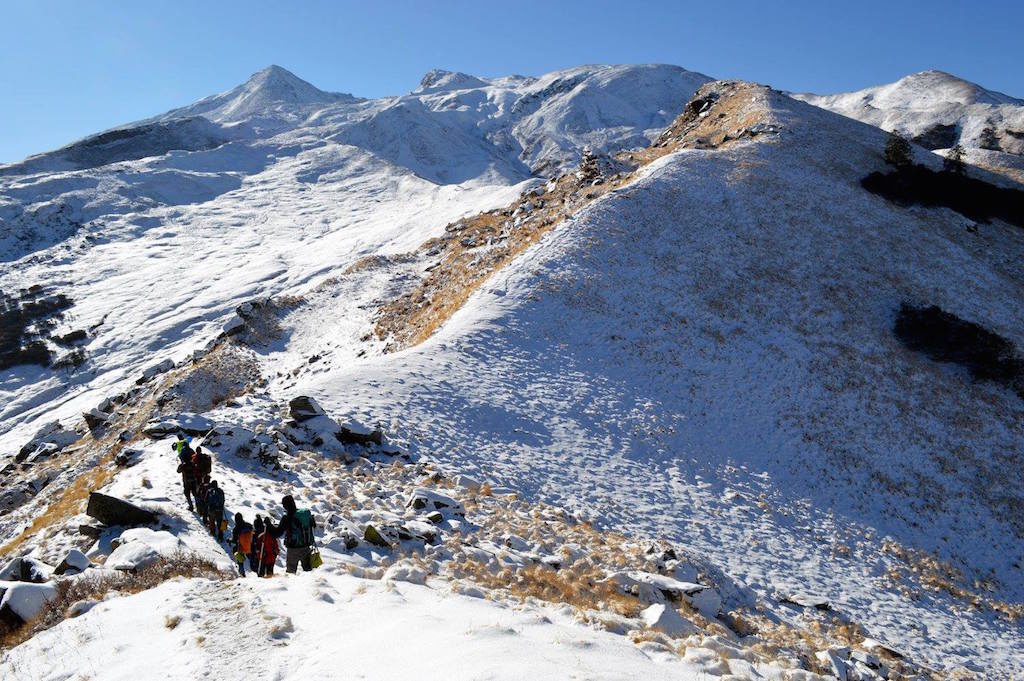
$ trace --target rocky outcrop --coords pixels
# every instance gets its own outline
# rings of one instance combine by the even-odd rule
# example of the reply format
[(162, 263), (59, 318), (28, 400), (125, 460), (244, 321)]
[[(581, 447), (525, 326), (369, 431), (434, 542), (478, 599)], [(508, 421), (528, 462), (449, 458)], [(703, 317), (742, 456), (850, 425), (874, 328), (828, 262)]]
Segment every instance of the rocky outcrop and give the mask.
[(324, 416), (325, 412), (313, 398), (308, 396), (297, 396), (289, 401), (289, 417), (293, 420), (300, 423), (309, 420), (318, 416)]
[(6, 564), (0, 571), (0, 581), (11, 581), (37, 583), (42, 583), (48, 581), (54, 569), (38, 560), (28, 557), (15, 557)]
[(406, 502), (406, 507), (416, 510), (421, 510), (447, 512), (459, 515), (465, 515), (465, 507), (455, 499), (449, 496), (428, 488), (418, 487), (413, 490)]
[(91, 492), (89, 497), (86, 514), (109, 526), (130, 526), (148, 525), (156, 522), (157, 516), (153, 512), (139, 507), (124, 500), (97, 492)]
[(143, 433), (154, 439), (160, 439), (181, 433), (193, 436), (201, 436), (206, 434), (215, 426), (211, 420), (198, 414), (182, 413), (171, 417), (151, 420), (143, 429)]
[(80, 551), (76, 549), (71, 549), (65, 556), (53, 571), (53, 575), (72, 575), (80, 573), (92, 566), (91, 560)]

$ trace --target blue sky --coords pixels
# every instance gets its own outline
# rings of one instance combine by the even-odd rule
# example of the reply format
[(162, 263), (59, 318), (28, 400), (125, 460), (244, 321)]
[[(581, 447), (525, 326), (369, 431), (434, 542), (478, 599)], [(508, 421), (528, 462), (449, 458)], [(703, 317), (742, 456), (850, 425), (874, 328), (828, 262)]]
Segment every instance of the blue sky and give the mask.
[(231, 2), (178, 0), (172, 2), (0, 1), (0, 163), (54, 148), (91, 133), (149, 116), (235, 86), (266, 65), (276, 62), (322, 89), (372, 96), (404, 93), (414, 88), (425, 71), (437, 67), (483, 75), (536, 74), (584, 63), (670, 62), (714, 76), (755, 80), (788, 90), (824, 92), (846, 91), (895, 80), (906, 74), (935, 67), (1014, 96), (1024, 97), (1023, 1), (996, 0), (972, 2), (927, 1), (783, 2), (586, 1), (444, 2)]

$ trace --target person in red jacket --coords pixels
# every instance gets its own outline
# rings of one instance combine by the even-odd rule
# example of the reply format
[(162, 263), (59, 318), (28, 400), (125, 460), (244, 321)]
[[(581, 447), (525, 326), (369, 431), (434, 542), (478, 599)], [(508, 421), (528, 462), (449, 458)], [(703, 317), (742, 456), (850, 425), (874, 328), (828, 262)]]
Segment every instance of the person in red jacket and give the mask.
[(272, 577), (275, 563), (279, 552), (279, 546), (278, 541), (273, 532), (273, 523), (268, 521), (263, 531), (257, 539), (260, 552), (260, 556), (257, 576), (264, 577)]

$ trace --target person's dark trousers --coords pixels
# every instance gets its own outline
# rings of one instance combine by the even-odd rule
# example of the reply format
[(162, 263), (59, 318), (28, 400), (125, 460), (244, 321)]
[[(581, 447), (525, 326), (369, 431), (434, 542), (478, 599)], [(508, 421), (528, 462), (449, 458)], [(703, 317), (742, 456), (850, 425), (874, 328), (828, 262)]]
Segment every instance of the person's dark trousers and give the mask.
[(287, 547), (286, 552), (286, 569), (288, 573), (296, 573), (300, 561), (304, 571), (308, 572), (312, 570), (310, 558), (311, 547)]
[(209, 510), (209, 527), (211, 534), (215, 534), (219, 541), (223, 541), (224, 537), (221, 529), (223, 510)]
[(193, 500), (196, 494), (194, 482), (192, 480), (183, 478), (182, 482), (183, 484), (184, 494), (188, 507), (191, 512), (194, 509)]

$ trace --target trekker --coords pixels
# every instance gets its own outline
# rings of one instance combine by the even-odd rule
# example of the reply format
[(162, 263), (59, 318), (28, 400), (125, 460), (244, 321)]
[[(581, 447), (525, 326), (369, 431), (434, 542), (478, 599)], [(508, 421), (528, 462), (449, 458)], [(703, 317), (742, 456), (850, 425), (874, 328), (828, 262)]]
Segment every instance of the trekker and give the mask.
[(235, 559), (238, 564), (241, 576), (245, 577), (245, 564), (252, 552), (253, 526), (246, 522), (240, 512), (235, 514), (231, 540)]
[(209, 454), (204, 451), (201, 446), (196, 446), (193, 458), (193, 462), (196, 468), (196, 472), (197, 478), (201, 479), (212, 474), (212, 459)]
[(196, 510), (200, 517), (204, 526), (208, 526), (208, 511), (207, 500), (209, 489), (210, 478), (207, 476), (199, 479), (197, 487), (196, 504)]
[(311, 552), (314, 542), (314, 530), (316, 525), (311, 513), (308, 509), (298, 509), (292, 495), (286, 495), (282, 500), (285, 513), (277, 527), (269, 526), (276, 537), (284, 537), (284, 542), (286, 549), (286, 572), (291, 573), (296, 573), (300, 561), (304, 571), (312, 571)]
[(219, 487), (217, 481), (214, 480), (209, 483), (206, 499), (206, 505), (208, 521), (207, 526), (212, 535), (216, 535), (219, 541), (223, 542), (224, 538), (222, 526), (223, 515), (225, 499), (223, 491)]
[(272, 577), (277, 556), (279, 552), (279, 545), (273, 531), (274, 526), (272, 521), (269, 517), (265, 524), (264, 530), (258, 538), (260, 557), (259, 555), (258, 574), (259, 577)]
[(196, 483), (195, 468), (192, 462), (192, 452), (188, 447), (188, 443), (183, 440), (179, 440), (185, 447), (176, 448), (179, 464), (176, 471), (181, 474), (185, 498), (190, 511), (194, 511), (193, 500), (197, 496)]
[(261, 516), (256, 514), (253, 524), (253, 537), (249, 557), (250, 568), (253, 572), (258, 573), (259, 567), (259, 552), (260, 548), (259, 539), (265, 529), (264, 522)]

